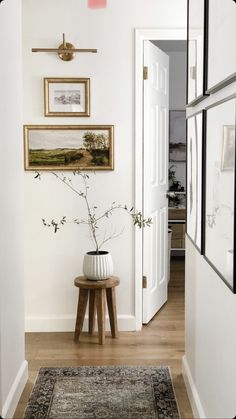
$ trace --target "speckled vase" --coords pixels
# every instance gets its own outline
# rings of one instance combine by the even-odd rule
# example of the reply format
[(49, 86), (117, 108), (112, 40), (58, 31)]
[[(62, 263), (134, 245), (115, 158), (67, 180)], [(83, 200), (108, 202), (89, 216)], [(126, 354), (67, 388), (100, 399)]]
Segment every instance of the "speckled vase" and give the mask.
[(113, 272), (113, 264), (111, 256), (109, 252), (105, 251), (99, 251), (99, 254), (94, 251), (90, 251), (85, 254), (83, 262), (83, 273), (86, 278), (92, 280), (102, 280), (107, 279), (112, 276)]

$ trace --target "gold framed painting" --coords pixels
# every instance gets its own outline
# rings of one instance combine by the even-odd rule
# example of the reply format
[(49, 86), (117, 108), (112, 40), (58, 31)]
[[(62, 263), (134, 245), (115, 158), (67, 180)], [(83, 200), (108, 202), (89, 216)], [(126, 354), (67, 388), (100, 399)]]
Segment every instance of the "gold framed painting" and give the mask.
[(86, 117), (90, 116), (90, 78), (44, 78), (44, 113), (46, 117), (50, 116), (55, 117), (68, 117), (72, 116), (79, 117)]
[(24, 125), (24, 158), (25, 170), (87, 170), (114, 170), (114, 126), (110, 125), (56, 125), (52, 126), (42, 125)]

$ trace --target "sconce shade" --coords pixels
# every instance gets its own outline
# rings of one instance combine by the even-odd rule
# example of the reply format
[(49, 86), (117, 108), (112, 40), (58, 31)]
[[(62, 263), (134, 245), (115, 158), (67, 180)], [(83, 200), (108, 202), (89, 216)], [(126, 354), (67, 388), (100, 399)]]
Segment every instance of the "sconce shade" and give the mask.
[(107, 0), (88, 0), (88, 7), (91, 8), (95, 9), (98, 8), (105, 8), (107, 5)]

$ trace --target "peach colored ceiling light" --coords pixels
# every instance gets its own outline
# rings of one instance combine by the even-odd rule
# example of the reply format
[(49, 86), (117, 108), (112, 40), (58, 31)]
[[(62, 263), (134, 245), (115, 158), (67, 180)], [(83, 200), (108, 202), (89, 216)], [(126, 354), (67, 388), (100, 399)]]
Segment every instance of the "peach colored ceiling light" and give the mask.
[(88, 0), (88, 7), (93, 9), (100, 8), (105, 8), (107, 5), (107, 0)]

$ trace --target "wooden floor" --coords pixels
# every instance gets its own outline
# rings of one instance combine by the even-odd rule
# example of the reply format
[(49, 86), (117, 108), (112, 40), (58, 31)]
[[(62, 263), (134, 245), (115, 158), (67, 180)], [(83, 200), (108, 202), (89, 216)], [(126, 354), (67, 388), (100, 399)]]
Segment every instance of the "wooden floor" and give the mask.
[(122, 332), (118, 339), (113, 339), (107, 334), (105, 346), (97, 345), (97, 337), (91, 337), (86, 334), (82, 334), (80, 343), (73, 343), (73, 333), (34, 333), (26, 334), (26, 358), (29, 364), (29, 379), (17, 408), (14, 418), (22, 418), (25, 407), (40, 367), (55, 367), (89, 365), (170, 365), (177, 400), (182, 418), (193, 418), (191, 408), (187, 396), (181, 372), (181, 362), (184, 351), (184, 263), (183, 259), (174, 258), (171, 264), (171, 280), (169, 286), (169, 297), (167, 303), (148, 325), (143, 327), (142, 332)]

